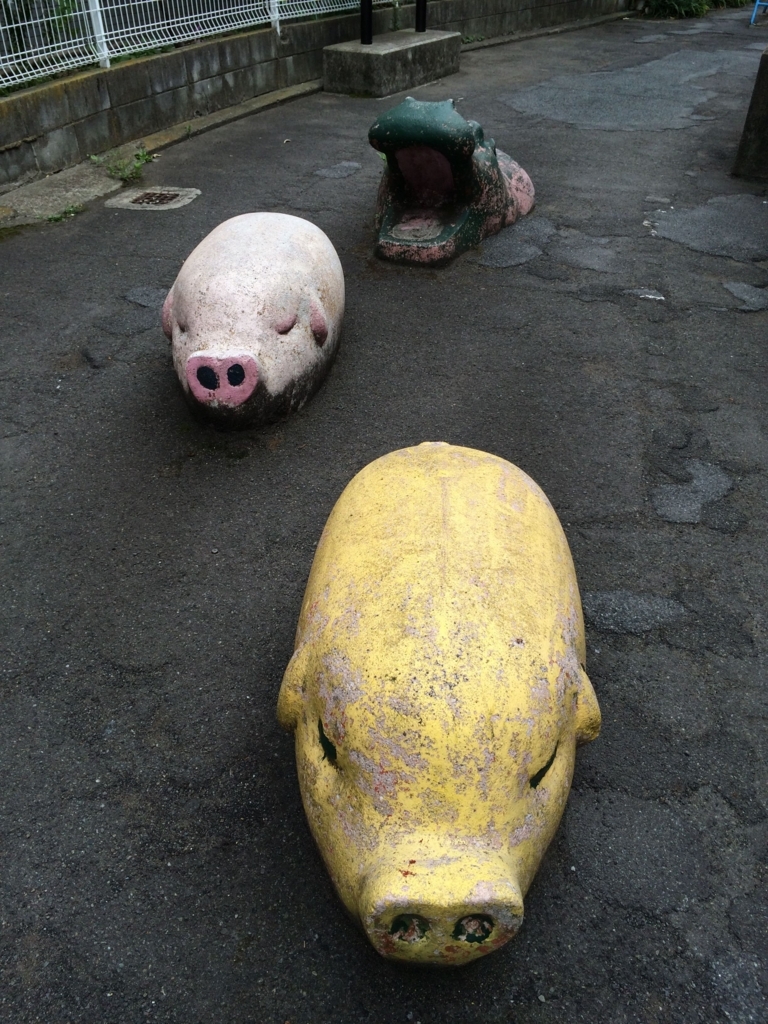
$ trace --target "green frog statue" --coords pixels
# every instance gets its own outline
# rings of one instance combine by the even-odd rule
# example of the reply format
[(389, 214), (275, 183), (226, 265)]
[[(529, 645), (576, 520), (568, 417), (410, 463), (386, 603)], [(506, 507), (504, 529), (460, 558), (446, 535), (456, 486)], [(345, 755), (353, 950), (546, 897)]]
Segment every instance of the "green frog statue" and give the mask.
[(434, 265), (446, 262), (530, 212), (534, 204), (534, 188), (529, 176), (510, 156), (497, 149), (493, 139), (486, 139), (480, 123), (462, 118), (452, 101), (418, 101), (410, 97), (378, 118), (369, 131), (369, 143), (386, 158), (387, 165), (380, 184), (376, 207), (377, 256), (396, 261)]

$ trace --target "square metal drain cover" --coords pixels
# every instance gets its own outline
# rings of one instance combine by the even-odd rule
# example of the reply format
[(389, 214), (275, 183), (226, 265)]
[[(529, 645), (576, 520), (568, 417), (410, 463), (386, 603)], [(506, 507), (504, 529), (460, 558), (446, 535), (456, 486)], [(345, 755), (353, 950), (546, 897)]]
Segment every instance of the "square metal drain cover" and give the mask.
[(118, 208), (138, 210), (166, 210), (177, 209), (188, 204), (201, 194), (199, 189), (167, 186), (155, 186), (150, 188), (138, 188), (124, 189), (115, 196), (106, 201), (105, 206), (113, 208)]

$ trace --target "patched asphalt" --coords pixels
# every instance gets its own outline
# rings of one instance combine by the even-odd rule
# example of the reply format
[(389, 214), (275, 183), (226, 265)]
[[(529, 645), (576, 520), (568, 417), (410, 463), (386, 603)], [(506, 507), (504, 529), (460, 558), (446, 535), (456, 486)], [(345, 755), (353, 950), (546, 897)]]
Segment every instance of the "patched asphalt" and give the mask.
[[(146, 184), (200, 189), (200, 197), (176, 210), (112, 210), (99, 198), (65, 221), (4, 231), (0, 244), (3, 490), (0, 1019), (11, 1024), (124, 1024), (128, 1021), (251, 1024), (518, 1022), (522, 1024), (762, 1024), (768, 1017), (768, 733), (766, 729), (766, 597), (768, 194), (730, 174), (767, 29), (743, 8), (692, 22), (625, 21), (463, 54), (460, 74), (414, 93), (425, 100), (450, 97), (530, 173), (538, 192), (532, 217), (440, 270), (398, 267), (373, 259), (372, 213), (382, 162), (365, 140), (368, 126), (391, 102), (316, 94), (168, 148), (145, 172)], [(513, 943), (472, 967), (452, 972), (407, 970), (382, 961), (344, 915), (311, 842), (298, 795), (291, 741), (275, 724), (275, 703), (315, 545), (334, 500), (358, 469), (388, 450), (439, 439), (495, 452), (526, 469), (548, 493), (569, 537), (585, 602), (589, 669), (604, 715), (602, 736), (580, 751), (569, 809), (527, 898), (525, 925)], [(190, 250), (221, 220), (260, 208), (304, 216), (325, 229), (341, 256), (348, 287), (341, 353), (325, 385), (299, 415), (266, 429), (227, 434), (197, 424), (184, 406), (159, 321), (161, 299)]]

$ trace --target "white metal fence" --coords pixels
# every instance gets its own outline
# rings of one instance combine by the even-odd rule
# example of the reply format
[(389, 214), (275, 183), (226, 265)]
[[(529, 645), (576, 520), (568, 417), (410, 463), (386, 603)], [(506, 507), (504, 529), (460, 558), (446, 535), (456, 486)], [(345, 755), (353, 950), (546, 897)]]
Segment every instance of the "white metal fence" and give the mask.
[[(105, 68), (115, 56), (142, 52), (269, 23), (278, 31), (281, 20), (327, 14), (359, 7), (360, 0), (0, 0), (0, 88), (26, 82), (62, 71), (98, 63)], [(375, 4), (389, 0), (374, 0)]]

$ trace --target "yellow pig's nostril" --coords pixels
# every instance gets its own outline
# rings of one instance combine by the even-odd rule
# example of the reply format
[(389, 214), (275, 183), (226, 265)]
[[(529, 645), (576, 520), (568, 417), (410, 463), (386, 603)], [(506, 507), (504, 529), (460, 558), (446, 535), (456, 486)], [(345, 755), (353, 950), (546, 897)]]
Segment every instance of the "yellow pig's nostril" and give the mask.
[(390, 934), (396, 939), (403, 942), (411, 943), (416, 942), (424, 938), (429, 931), (429, 923), (423, 918), (418, 915), (406, 915), (398, 915), (393, 921), (390, 930)]
[(455, 940), (473, 943), (482, 943), (490, 936), (494, 927), (494, 920), (486, 915), (479, 914), (463, 917), (457, 922), (452, 935)]

